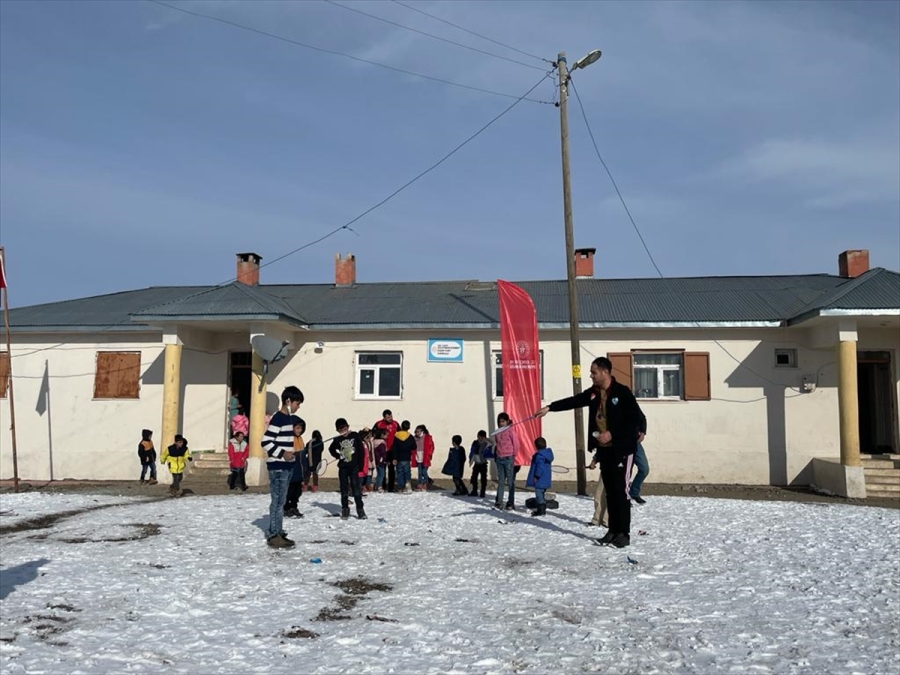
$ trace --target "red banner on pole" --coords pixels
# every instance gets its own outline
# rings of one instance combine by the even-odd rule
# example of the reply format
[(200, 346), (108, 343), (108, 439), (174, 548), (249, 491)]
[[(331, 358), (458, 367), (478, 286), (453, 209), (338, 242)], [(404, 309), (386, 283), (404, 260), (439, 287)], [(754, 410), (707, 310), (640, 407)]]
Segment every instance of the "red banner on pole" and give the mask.
[[(502, 349), (503, 400), (504, 408), (514, 423), (526, 419), (541, 408), (541, 369), (536, 311), (532, 299), (523, 289), (509, 282), (498, 280), (499, 307)], [(514, 462), (518, 465), (528, 465), (534, 451), (534, 439), (542, 435), (541, 419), (534, 419), (518, 424), (509, 432), (517, 435), (519, 449)]]

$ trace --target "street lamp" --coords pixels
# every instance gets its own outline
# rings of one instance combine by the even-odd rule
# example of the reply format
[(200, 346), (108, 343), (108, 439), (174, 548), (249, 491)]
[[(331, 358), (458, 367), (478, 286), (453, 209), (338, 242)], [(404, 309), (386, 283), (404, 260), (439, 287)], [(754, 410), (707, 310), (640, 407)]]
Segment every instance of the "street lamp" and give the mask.
[[(570, 334), (573, 394), (578, 395), (582, 390), (580, 355), (580, 341), (577, 294), (575, 279), (573, 221), (571, 199), (568, 123), (567, 113), (568, 85), (569, 76), (565, 52), (559, 52), (556, 63), (558, 70), (563, 189), (565, 235)], [(577, 494), (586, 496), (585, 447), (585, 432), (582, 408), (575, 408), (574, 413), (577, 478)], [(601, 58), (601, 50), (593, 50), (573, 64), (572, 71), (585, 68)]]

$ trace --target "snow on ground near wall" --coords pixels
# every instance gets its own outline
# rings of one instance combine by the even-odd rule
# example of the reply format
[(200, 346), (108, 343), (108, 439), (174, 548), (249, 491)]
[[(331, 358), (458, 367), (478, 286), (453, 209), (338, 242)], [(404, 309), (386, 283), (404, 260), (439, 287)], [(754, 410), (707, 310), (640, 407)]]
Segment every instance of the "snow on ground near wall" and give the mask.
[[(301, 498), (304, 519), (285, 522), (297, 548), (278, 552), (263, 545), (269, 497), (245, 494), (131, 503), (69, 517), (48, 528), (5, 535), (0, 542), (0, 672), (14, 673), (535, 673), (597, 671), (608, 673), (900, 673), (900, 512), (855, 506), (658, 497), (635, 509), (631, 548), (619, 550), (591, 545), (602, 531), (583, 525), (593, 511), (590, 499), (560, 495), (560, 508), (541, 519), (493, 511), (485, 501), (440, 494), (374, 495), (365, 498), (369, 521), (339, 520), (337, 493), (317, 493)], [(33, 494), (3, 496), (3, 508), (28, 512), (37, 496), (45, 509), (71, 510), (79, 495)], [(356, 579), (343, 590), (330, 584)]]

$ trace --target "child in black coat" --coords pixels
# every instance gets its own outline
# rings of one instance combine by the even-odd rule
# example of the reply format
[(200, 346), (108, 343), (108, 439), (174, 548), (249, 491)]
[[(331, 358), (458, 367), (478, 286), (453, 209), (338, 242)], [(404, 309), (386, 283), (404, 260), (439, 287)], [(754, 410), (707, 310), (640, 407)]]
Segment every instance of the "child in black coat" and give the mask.
[(442, 473), (451, 476), (455, 487), (454, 496), (468, 496), (468, 491), (463, 480), (466, 461), (466, 454), (462, 445), (462, 437), (459, 435), (455, 435), (451, 438), (453, 444), (449, 451), (448, 458), (443, 468)]

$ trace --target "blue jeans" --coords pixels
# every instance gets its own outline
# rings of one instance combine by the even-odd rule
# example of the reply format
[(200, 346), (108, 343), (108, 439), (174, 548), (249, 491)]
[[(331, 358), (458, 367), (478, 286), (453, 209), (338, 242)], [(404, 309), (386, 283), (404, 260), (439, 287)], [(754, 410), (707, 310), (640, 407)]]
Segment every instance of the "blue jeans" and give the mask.
[(644, 450), (642, 444), (638, 443), (634, 458), (634, 464), (637, 468), (637, 472), (630, 485), (629, 493), (631, 497), (639, 496), (642, 485), (649, 472), (649, 464)]
[(286, 501), (292, 470), (290, 469), (275, 469), (268, 471), (268, 475), (270, 494), (271, 499), (269, 517), (270, 515), (269, 527), (266, 533), (266, 538), (270, 539), (283, 532), (283, 509)]
[(407, 483), (411, 481), (411, 470), (409, 461), (398, 461), (396, 467), (396, 487), (397, 491), (403, 490)]
[(157, 479), (155, 462), (152, 462), (148, 464), (142, 464), (140, 480), (144, 481), (147, 470), (149, 469), (151, 481)]
[(535, 488), (535, 499), (537, 505), (545, 505), (545, 494), (546, 490), (542, 488)]
[(497, 504), (503, 505), (504, 489), (507, 486), (509, 491), (508, 504), (513, 504), (515, 496), (515, 476), (513, 464), (514, 458), (512, 456), (505, 458), (495, 458), (498, 484), (496, 499)]
[(376, 468), (376, 474), (375, 481), (374, 485), (375, 489), (381, 489), (383, 484), (385, 473), (385, 466), (379, 464)]
[(419, 464), (417, 465), (418, 483), (420, 485), (427, 484), (428, 480), (428, 467)]

